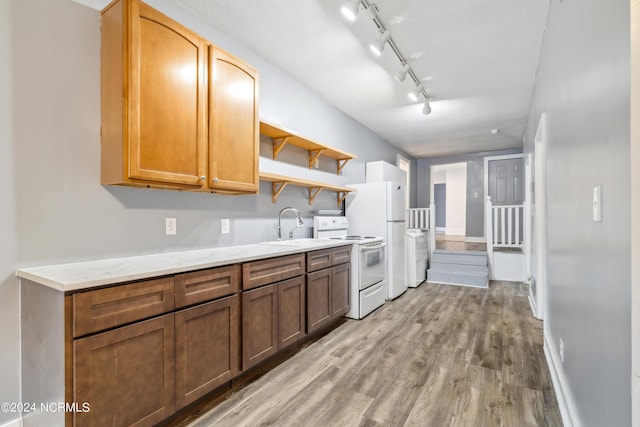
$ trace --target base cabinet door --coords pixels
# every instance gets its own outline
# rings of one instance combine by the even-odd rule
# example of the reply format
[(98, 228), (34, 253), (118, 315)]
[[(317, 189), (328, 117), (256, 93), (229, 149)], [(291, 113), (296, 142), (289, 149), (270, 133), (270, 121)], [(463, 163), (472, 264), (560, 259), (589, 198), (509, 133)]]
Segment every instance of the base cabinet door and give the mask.
[(344, 263), (346, 264), (339, 265), (332, 268), (332, 284), (331, 295), (332, 301), (331, 305), (332, 309), (332, 318), (334, 319), (344, 315), (350, 310), (350, 290), (349, 286), (350, 280), (350, 269), (351, 267), (349, 263)]
[(305, 276), (301, 276), (282, 282), (278, 284), (278, 334), (279, 350), (287, 347), (306, 335), (306, 303), (305, 280)]
[(89, 402), (91, 411), (76, 413), (75, 426), (151, 426), (173, 414), (175, 409), (174, 314), (166, 315), (74, 341), (73, 346), (75, 364), (74, 369), (74, 402)]
[(321, 328), (332, 320), (331, 301), (331, 269), (327, 268), (322, 270), (307, 274), (307, 331), (310, 333)]
[(278, 351), (277, 330), (277, 294), (278, 286), (275, 284), (243, 292), (242, 297), (242, 310), (243, 370), (247, 370), (269, 357), (273, 355)]
[(176, 362), (176, 410), (186, 406), (239, 374), (239, 297), (235, 295), (177, 312), (175, 316)]

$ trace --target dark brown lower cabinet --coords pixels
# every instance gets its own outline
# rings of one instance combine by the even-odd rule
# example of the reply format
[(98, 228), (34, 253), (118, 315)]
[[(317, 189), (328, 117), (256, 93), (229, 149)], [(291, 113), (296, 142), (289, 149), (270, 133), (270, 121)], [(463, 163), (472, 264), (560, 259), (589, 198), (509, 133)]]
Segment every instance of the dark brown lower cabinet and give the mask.
[(198, 399), (239, 374), (239, 295), (229, 297), (193, 307), (175, 313), (176, 377), (176, 410), (181, 408)]
[(278, 336), (279, 350), (293, 344), (306, 335), (306, 312), (305, 307), (306, 303), (305, 280), (305, 276), (301, 276), (282, 282), (278, 283)]
[(331, 295), (332, 319), (334, 319), (344, 315), (350, 310), (350, 291), (349, 287), (351, 266), (349, 262), (345, 264), (339, 265), (332, 268), (332, 286)]
[(299, 276), (294, 278), (248, 291), (243, 292), (242, 310), (243, 324), (242, 336), (243, 340), (243, 369), (246, 370), (254, 366), (288, 346), (293, 344), (306, 335), (305, 321), (306, 322), (305, 276)]
[(86, 402), (90, 404), (90, 412), (77, 412), (74, 425), (81, 426), (151, 426), (173, 414), (175, 410), (174, 315), (169, 314), (77, 340), (73, 344), (75, 363), (74, 379), (75, 385), (74, 402)]
[(307, 332), (310, 333), (321, 328), (330, 322), (332, 318), (331, 302), (332, 298), (331, 285), (331, 267), (311, 273), (307, 273)]
[(277, 329), (277, 285), (274, 284), (243, 292), (242, 297), (242, 329), (243, 351), (243, 370), (246, 370), (278, 352)]
[(350, 263), (347, 263), (307, 274), (307, 329), (309, 333), (322, 328), (333, 320), (342, 316), (348, 312), (350, 308), (350, 292), (349, 288), (350, 278)]

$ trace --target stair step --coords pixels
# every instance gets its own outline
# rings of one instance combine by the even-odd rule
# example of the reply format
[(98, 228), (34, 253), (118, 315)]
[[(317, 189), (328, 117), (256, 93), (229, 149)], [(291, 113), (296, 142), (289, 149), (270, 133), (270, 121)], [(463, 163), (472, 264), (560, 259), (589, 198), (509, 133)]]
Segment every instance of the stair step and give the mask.
[(429, 268), (434, 271), (466, 272), (475, 273), (486, 273), (488, 269), (486, 265), (456, 263), (435, 261), (431, 261), (429, 264)]
[(487, 252), (459, 251), (449, 251), (435, 250), (430, 262), (435, 263), (441, 263), (460, 264), (484, 266), (487, 266)]
[(442, 271), (429, 269), (427, 273), (427, 282), (460, 285), (480, 287), (484, 288), (488, 287), (488, 275), (486, 272), (482, 273)]

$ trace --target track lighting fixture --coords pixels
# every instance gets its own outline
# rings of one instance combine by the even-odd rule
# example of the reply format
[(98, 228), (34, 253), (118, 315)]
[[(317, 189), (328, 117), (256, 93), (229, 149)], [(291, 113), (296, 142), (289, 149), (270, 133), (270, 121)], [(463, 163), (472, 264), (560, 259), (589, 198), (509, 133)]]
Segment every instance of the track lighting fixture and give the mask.
[(390, 38), (391, 34), (388, 30), (386, 30), (381, 34), (380, 38), (373, 42), (370, 46), (371, 51), (376, 55), (379, 56), (381, 55), (385, 45)]
[(410, 66), (406, 63), (404, 63), (403, 67), (397, 72), (395, 73), (394, 77), (397, 81), (402, 82), (405, 80), (406, 76), (410, 69)]
[(424, 85), (420, 84), (415, 88), (416, 89), (408, 94), (410, 95), (408, 95), (411, 101), (416, 102), (419, 98), (419, 97), (423, 90), (423, 86)]
[(360, 0), (350, 0), (343, 5), (341, 9), (343, 16), (347, 19), (354, 22), (356, 18), (359, 11)]
[(424, 115), (429, 115), (431, 112), (431, 108), (430, 104), (428, 100), (425, 100), (422, 112), (423, 112)]
[(345, 0), (341, 10), (342, 14), (350, 21), (354, 21), (360, 9), (360, 5), (366, 11), (380, 33), (380, 38), (370, 44), (371, 51), (377, 56), (381, 55), (387, 43), (400, 62), (401, 69), (394, 74), (394, 78), (398, 81), (403, 82), (409, 74), (409, 76), (416, 86), (415, 90), (408, 95), (413, 102), (417, 102), (421, 94), (425, 100), (423, 108), (423, 114), (427, 115), (431, 113), (431, 108), (428, 95), (425, 90), (418, 77), (408, 64), (383, 23), (378, 15), (378, 8), (368, 0)]

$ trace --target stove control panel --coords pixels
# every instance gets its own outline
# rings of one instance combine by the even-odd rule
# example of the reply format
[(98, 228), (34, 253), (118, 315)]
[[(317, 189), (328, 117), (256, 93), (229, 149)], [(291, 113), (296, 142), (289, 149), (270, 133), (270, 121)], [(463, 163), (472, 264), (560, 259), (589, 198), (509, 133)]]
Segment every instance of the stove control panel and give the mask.
[(348, 229), (348, 221), (346, 217), (342, 216), (314, 216), (314, 229), (318, 231), (335, 230)]

